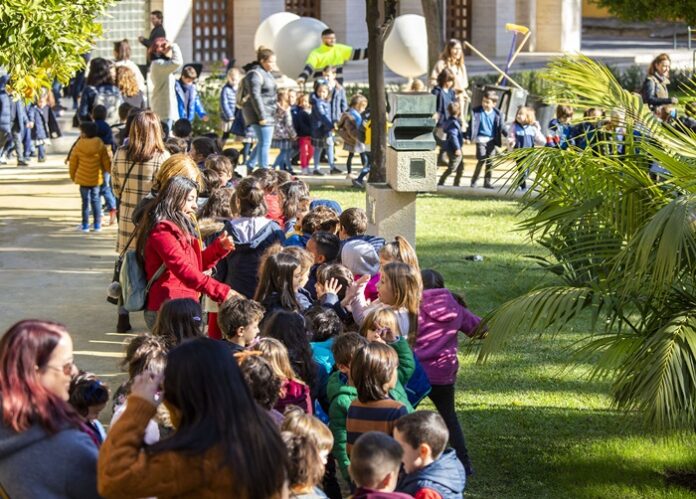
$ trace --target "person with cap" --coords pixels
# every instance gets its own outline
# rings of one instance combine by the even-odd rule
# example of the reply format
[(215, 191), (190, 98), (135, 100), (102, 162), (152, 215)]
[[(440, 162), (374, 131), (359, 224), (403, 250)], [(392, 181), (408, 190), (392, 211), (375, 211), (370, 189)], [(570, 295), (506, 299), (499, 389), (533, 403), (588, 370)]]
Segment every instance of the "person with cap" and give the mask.
[(321, 33), (322, 44), (318, 47), (311, 51), (307, 58), (305, 67), (297, 79), (298, 85), (302, 86), (311, 75), (314, 79), (322, 76), (322, 72), (327, 66), (336, 67), (336, 78), (339, 84), (343, 85), (343, 66), (346, 62), (367, 59), (367, 48), (356, 49), (348, 45), (337, 43), (335, 33), (332, 29), (328, 28)]

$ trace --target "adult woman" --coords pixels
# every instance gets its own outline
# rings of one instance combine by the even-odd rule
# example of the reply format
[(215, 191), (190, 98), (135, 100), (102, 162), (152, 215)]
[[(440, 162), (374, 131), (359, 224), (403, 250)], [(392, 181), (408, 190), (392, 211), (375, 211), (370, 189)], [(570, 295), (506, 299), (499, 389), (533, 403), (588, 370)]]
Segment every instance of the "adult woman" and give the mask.
[(135, 378), (124, 414), (111, 430), (107, 439), (101, 448), (98, 465), (98, 491), (105, 497), (143, 497), (147, 496), (192, 498), (205, 497), (237, 497), (246, 499), (279, 498), (284, 490), (285, 470), (284, 446), (276, 426), (262, 408), (255, 403), (236, 363), (231, 361), (228, 349), (218, 341), (200, 338), (182, 343), (168, 354), (163, 383), (164, 402), (170, 411), (176, 431), (169, 437), (143, 450), (144, 428), (155, 413), (160, 399), (162, 377), (143, 374)]
[(162, 188), (139, 226), (137, 245), (138, 255), (144, 256), (144, 268), (147, 280), (154, 280), (148, 294), (145, 307), (145, 322), (151, 330), (154, 324), (158, 310), (165, 301), (177, 298), (191, 298), (198, 301), (202, 292), (219, 304), (233, 294), (228, 286), (203, 273), (234, 249), (234, 241), (225, 231), (202, 252), (196, 228), (192, 219), (197, 209), (197, 195), (198, 185), (193, 181), (184, 177), (173, 177)]
[(172, 125), (179, 117), (178, 106), (175, 91), (175, 79), (173, 75), (183, 64), (183, 57), (178, 44), (168, 42), (165, 38), (156, 38), (149, 48), (150, 72), (153, 85), (150, 102), (151, 107), (161, 120), (167, 123), (170, 130)]
[(114, 42), (114, 48), (113, 52), (116, 68), (123, 67), (129, 68), (133, 73), (136, 80), (138, 89), (143, 92), (145, 91), (145, 81), (139, 67), (131, 59), (131, 49), (128, 39)]
[(80, 417), (68, 403), (69, 395), (68, 391), (72, 375), (77, 374), (73, 359), (72, 341), (64, 326), (50, 322), (34, 320), (24, 320), (11, 327), (0, 340), (0, 397), (2, 401), (2, 419), (0, 423), (0, 494), (4, 497), (73, 497), (77, 498), (98, 497), (96, 486), (96, 472), (97, 448), (88, 434), (80, 430), (81, 424)]
[(651, 63), (648, 69), (648, 73), (642, 87), (641, 94), (644, 102), (653, 110), (661, 105), (670, 104), (675, 104), (678, 102), (677, 98), (670, 98), (667, 87), (670, 83), (668, 78), (671, 64), (671, 60), (668, 54), (662, 53), (657, 56)]
[(445, 69), (448, 69), (454, 73), (455, 79), (454, 90), (458, 97), (463, 116), (466, 115), (468, 96), (466, 92), (469, 86), (467, 74), (464, 62), (464, 54), (462, 46), (459, 40), (455, 39), (450, 39), (447, 43), (432, 71), (430, 75), (430, 87), (436, 87), (438, 75)]
[(269, 154), (274, 128), (274, 119), (277, 103), (277, 88), (275, 80), (270, 71), (275, 65), (275, 53), (270, 49), (262, 47), (257, 50), (257, 60), (247, 72), (243, 80), (242, 101), (242, 110), (245, 123), (253, 129), (258, 141), (255, 155), (249, 159), (246, 166), (250, 167), (255, 164), (262, 168), (267, 168), (269, 164)]
[(127, 66), (120, 66), (116, 68), (116, 80), (124, 102), (129, 104), (135, 108), (145, 108), (145, 100), (142, 90), (139, 89), (135, 73)]
[(91, 114), (93, 109), (96, 104), (104, 105), (107, 109), (108, 117), (113, 117), (115, 112), (117, 118), (117, 109), (121, 102), (121, 95), (119, 89), (115, 84), (112, 64), (108, 60), (101, 58), (96, 58), (91, 60), (89, 68), (89, 73), (86, 79), (86, 85), (81, 95), (78, 111), (78, 116), (81, 121), (92, 121)]

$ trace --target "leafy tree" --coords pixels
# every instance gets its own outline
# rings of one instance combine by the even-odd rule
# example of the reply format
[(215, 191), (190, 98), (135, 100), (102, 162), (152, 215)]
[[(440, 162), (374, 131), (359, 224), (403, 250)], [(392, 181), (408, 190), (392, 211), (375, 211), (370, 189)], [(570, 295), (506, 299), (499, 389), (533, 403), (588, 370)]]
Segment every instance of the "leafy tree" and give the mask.
[(95, 22), (95, 18), (102, 13), (112, 0), (1, 0), (0, 7), (0, 64), (11, 76), (10, 86), (14, 92), (29, 99), (42, 87), (50, 87), (55, 76), (65, 84), (74, 73), (84, 65), (82, 54), (89, 52), (95, 39), (101, 35), (101, 25)]
[(683, 21), (689, 24), (696, 24), (696, 3), (690, 0), (591, 0), (591, 2), (608, 9), (610, 13), (621, 19), (632, 21), (655, 21), (656, 19), (668, 21)]
[[(568, 362), (591, 363), (591, 376), (610, 378), (615, 405), (620, 409), (641, 411), (649, 424), (658, 428), (694, 428), (696, 424), (696, 135), (679, 124), (660, 124), (638, 95), (623, 89), (606, 67), (585, 57), (577, 56), (554, 60), (543, 75), (549, 85), (549, 99), (570, 104), (581, 110), (593, 107), (613, 111), (613, 116), (626, 131), (620, 134), (601, 124), (596, 145), (585, 150), (544, 148), (521, 149), (511, 153), (502, 160), (516, 162), (517, 177), (510, 184), (516, 186), (522, 172), (528, 169), (534, 173), (533, 189), (523, 197), (525, 218), (521, 224), (531, 237), (550, 251), (552, 258), (539, 260), (553, 278), (530, 292), (504, 304), (487, 317), (490, 331), (480, 353), (481, 362), (498, 349), (512, 335), (529, 329), (560, 334), (564, 326), (583, 313), (591, 318), (592, 334), (575, 348)], [(659, 183), (650, 178), (647, 167), (654, 161), (672, 173)], [(623, 154), (613, 153), (621, 146), (626, 147)], [(693, 85), (686, 93), (696, 94)]]

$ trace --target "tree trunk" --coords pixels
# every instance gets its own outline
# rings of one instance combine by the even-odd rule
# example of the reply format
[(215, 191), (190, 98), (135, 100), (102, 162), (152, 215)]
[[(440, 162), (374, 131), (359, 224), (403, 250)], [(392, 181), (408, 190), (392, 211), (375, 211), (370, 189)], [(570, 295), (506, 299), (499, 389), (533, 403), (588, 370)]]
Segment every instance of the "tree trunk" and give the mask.
[(443, 0), (421, 0), (423, 14), (425, 18), (427, 35), (428, 49), (428, 64), (429, 72), (433, 68), (438, 59), (444, 43), (444, 36), (442, 23), (443, 7)]
[(383, 58), (384, 42), (395, 17), (397, 0), (384, 0), (384, 17), (380, 11), (380, 0), (366, 0), (366, 21), (368, 32), (368, 66), (369, 102), (371, 125), (371, 169), (369, 177), (369, 183), (386, 182), (386, 154), (387, 140), (386, 127), (387, 123), (386, 112), (386, 98), (384, 80), (384, 65)]

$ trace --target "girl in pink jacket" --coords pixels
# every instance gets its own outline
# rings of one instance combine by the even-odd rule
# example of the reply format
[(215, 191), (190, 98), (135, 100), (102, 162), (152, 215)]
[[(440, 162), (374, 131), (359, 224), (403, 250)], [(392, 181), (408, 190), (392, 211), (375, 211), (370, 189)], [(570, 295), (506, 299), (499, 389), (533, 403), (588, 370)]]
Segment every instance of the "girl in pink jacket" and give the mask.
[(468, 336), (473, 336), (482, 319), (469, 311), (461, 297), (455, 295), (444, 287), (444, 278), (435, 270), (423, 270), (421, 273), (424, 289), (419, 312), (417, 336), (412, 343), (414, 353), (428, 376), (432, 389), (429, 396), (446, 423), (450, 436), (450, 442), (469, 475), (472, 471), (464, 436), (456, 415), (454, 402), (455, 384), (458, 367), (458, 331), (462, 332)]

